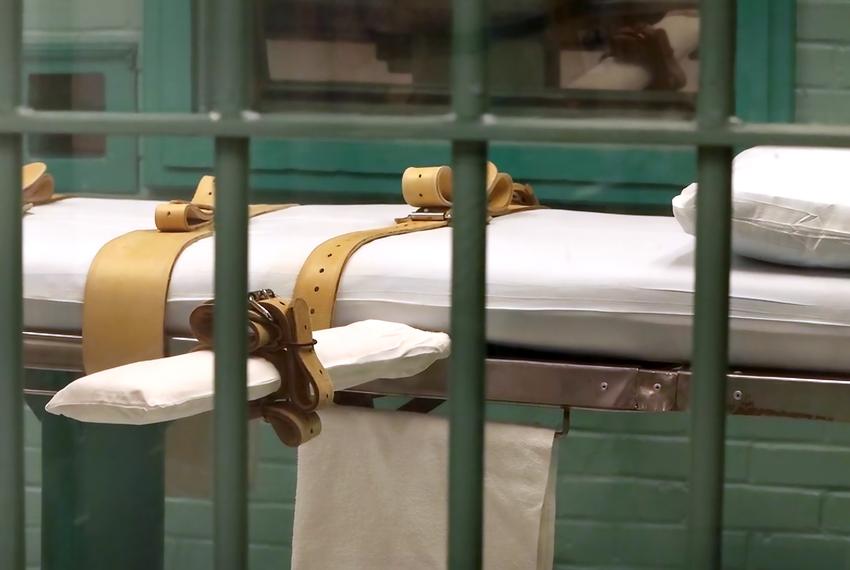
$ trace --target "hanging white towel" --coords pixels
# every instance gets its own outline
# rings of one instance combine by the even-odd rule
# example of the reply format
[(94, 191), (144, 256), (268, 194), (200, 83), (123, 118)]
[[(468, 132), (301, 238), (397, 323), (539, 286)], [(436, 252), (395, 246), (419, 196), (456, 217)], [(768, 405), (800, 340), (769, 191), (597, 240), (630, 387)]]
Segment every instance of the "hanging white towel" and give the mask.
[[(448, 489), (448, 421), (443, 418), (413, 413), (380, 411), (361, 408), (336, 407), (322, 413), (323, 435), (299, 448), (292, 560), (292, 570), (325, 570), (332, 567), (350, 570), (444, 569), (447, 565)], [(488, 423), (485, 432), (484, 569), (491, 570), (550, 570), (553, 564), (555, 499), (556, 441), (554, 430), (528, 426)]]

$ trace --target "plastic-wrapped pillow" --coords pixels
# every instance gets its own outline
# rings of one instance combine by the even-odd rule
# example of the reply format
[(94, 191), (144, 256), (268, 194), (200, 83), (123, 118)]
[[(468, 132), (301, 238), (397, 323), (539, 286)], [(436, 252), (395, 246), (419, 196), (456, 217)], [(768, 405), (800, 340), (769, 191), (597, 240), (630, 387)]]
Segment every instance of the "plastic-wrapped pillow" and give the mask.
[[(850, 149), (778, 147), (755, 147), (740, 153), (733, 161), (733, 207), (732, 224), (733, 252), (744, 256), (775, 263), (809, 267), (850, 268)], [(673, 214), (686, 233), (695, 234), (697, 184), (691, 184), (673, 199)]]

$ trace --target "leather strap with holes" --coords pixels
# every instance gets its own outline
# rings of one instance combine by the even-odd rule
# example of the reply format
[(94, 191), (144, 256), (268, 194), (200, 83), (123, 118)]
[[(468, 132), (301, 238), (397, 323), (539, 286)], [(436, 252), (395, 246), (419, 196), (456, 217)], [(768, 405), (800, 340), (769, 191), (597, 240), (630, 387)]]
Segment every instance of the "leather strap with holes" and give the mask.
[[(321, 430), (321, 423), (316, 410), (332, 403), (333, 387), (330, 377), (319, 361), (315, 351), (307, 305), (303, 299), (282, 300), (269, 290), (252, 293), (249, 297), (248, 319), (249, 329), (248, 339), (250, 353), (268, 360), (275, 366), (281, 379), (281, 385), (276, 393), (250, 405), (251, 416), (262, 417), (271, 424), (281, 441), (288, 446), (296, 447), (318, 435)], [(209, 349), (213, 341), (214, 304), (210, 301), (195, 308), (190, 317), (191, 330), (200, 343), (199, 349)]]
[[(333, 321), (333, 312), (343, 271), (350, 257), (363, 246), (375, 240), (391, 236), (446, 227), (450, 224), (452, 199), (452, 172), (449, 166), (419, 168), (412, 167), (405, 170), (402, 179), (402, 193), (407, 203), (419, 209), (407, 217), (396, 220), (396, 225), (344, 234), (326, 241), (314, 249), (303, 264), (295, 283), (293, 298), (304, 298), (309, 304), (313, 331), (329, 328)], [(513, 182), (512, 178), (506, 173), (499, 172), (493, 163), (487, 162), (487, 182), (488, 212), (491, 217), (495, 217), (539, 207), (539, 202), (530, 186)]]
[(47, 166), (43, 163), (38, 162), (26, 164), (22, 169), (22, 208), (23, 212), (30, 210), (33, 206), (47, 204), (63, 199), (66, 197), (54, 193), (54, 179), (47, 171)]
[[(121, 236), (104, 245), (93, 260), (88, 272), (84, 296), (82, 333), (84, 366), (87, 374), (137, 361), (165, 357), (165, 312), (168, 289), (173, 267), (183, 250), (193, 243), (213, 234), (212, 216), (215, 190), (214, 177), (204, 176), (199, 184), (191, 202), (172, 202), (158, 206), (155, 215), (157, 230), (137, 230)], [(286, 208), (290, 205), (259, 205), (249, 207), (249, 217)]]

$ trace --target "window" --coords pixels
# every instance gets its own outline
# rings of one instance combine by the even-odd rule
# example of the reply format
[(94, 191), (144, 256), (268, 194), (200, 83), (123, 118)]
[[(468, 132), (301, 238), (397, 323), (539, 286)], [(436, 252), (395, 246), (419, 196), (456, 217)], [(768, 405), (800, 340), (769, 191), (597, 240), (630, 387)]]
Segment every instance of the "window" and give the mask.
[[(351, 112), (445, 112), (450, 25), (441, 15), (447, 0), (405, 2), (406, 12), (418, 8), (429, 26), (413, 43), (388, 33), (412, 24), (392, 21), (386, 0), (353, 3), (298, 0), (265, 0), (257, 5), (257, 24), (262, 32), (255, 50), (254, 101), (258, 109), (347, 110)], [(494, 25), (491, 46), (492, 107), (498, 112), (531, 115), (577, 114), (590, 117), (605, 114), (677, 117), (691, 113), (695, 101), (694, 82), (699, 55), (691, 51), (678, 60), (687, 82), (679, 89), (576, 89), (574, 82), (601, 61), (615, 32), (636, 22), (656, 25), (672, 12), (695, 17), (693, 1), (584, 0), (523, 2), (525, 13), (508, 1), (494, 2), (494, 22), (525, 22), (525, 26)], [(531, 182), (542, 199), (550, 205), (622, 211), (669, 213), (670, 198), (695, 177), (695, 153), (661, 147), (623, 147), (613, 143), (603, 151), (575, 145), (491, 144), (491, 159), (517, 177)], [(449, 162), (449, 147), (446, 143), (295, 140), (257, 140), (252, 146), (253, 186), (259, 190), (290, 201), (398, 201), (398, 174), (409, 164), (437, 164)], [(796, 2), (792, 0), (739, 2), (737, 114), (746, 120), (793, 121)], [(153, 112), (204, 110), (209, 78), (204, 76), (207, 51), (200, 41), (206, 20), (202, 4), (184, 0), (145, 2), (144, 51), (144, 110)], [(197, 177), (212, 168), (211, 139), (146, 138), (142, 182), (149, 187), (193, 187)], [(362, 76), (352, 72), (354, 63), (375, 81), (351, 80)], [(349, 7), (357, 5), (366, 12), (358, 15)], [(184, 32), (194, 26), (194, 39)]]
[[(638, 2), (491, 2), (490, 27), (490, 72), (494, 107), (518, 110), (534, 107), (566, 114), (597, 112), (690, 114), (694, 109), (698, 70), (699, 19), (696, 0)], [(256, 5), (262, 34), (257, 44), (258, 76), (257, 106), (264, 110), (298, 107), (307, 109), (328, 104), (385, 110), (389, 106), (409, 106), (425, 112), (444, 109), (448, 103), (451, 18), (450, 1), (397, 4), (386, 0), (363, 3), (306, 2), (302, 0), (267, 0)]]
[[(64, 110), (101, 111), (105, 109), (105, 83), (103, 73), (32, 73), (28, 78), (29, 107), (38, 110)], [(63, 157), (103, 157), (106, 151), (106, 140), (105, 136), (91, 135), (53, 134), (55, 135), (30, 135), (27, 148), (31, 157), (38, 158)]]

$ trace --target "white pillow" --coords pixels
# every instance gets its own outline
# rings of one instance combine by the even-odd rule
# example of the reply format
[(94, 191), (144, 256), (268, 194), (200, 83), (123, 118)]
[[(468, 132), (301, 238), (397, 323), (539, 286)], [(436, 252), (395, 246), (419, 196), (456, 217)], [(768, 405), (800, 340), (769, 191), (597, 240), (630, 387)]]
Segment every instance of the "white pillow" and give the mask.
[[(755, 147), (740, 153), (733, 161), (733, 213), (732, 218), (733, 250), (740, 255), (777, 263), (815, 267), (850, 268), (850, 149), (775, 147)], [(695, 234), (697, 184), (691, 184), (673, 199), (673, 214), (687, 234)]]
[[(76, 380), (57, 393), (45, 407), (48, 412), (86, 422), (140, 425), (174, 420), (199, 414), (213, 409), (213, 355), (211, 351), (199, 351), (172, 357), (135, 363), (99, 372)], [(423, 371), (436, 361), (448, 357), (450, 341), (447, 334), (421, 331), (403, 324), (372, 320), (314, 332), (317, 355), (334, 382), (335, 389), (341, 390), (379, 378), (405, 378)], [(267, 361), (257, 356), (248, 360), (248, 400), (254, 400), (273, 393), (281, 383), (275, 368)]]

